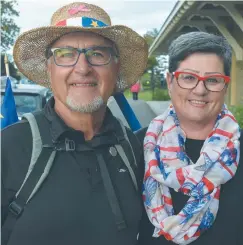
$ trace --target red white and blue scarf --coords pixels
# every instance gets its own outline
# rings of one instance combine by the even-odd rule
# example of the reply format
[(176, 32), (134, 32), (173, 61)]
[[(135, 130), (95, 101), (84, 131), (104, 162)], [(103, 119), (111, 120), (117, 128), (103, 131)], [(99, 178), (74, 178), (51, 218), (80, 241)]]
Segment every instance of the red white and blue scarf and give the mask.
[[(163, 114), (157, 117), (150, 123), (144, 141), (145, 172), (143, 190), (143, 197), (146, 211), (151, 222), (155, 227), (153, 236), (157, 237), (161, 235), (177, 244), (188, 244), (197, 239), (201, 233), (210, 228), (215, 220), (219, 208), (220, 186), (228, 181), (235, 175), (239, 161), (240, 129), (234, 117), (224, 104), (220, 114), (218, 116), (214, 128), (205, 141), (200, 153), (200, 157), (194, 165), (185, 152), (185, 147), (186, 135), (180, 127), (178, 118), (172, 104)], [(189, 196), (189, 199), (181, 211), (176, 215), (173, 209), (173, 205), (169, 187), (184, 194)]]

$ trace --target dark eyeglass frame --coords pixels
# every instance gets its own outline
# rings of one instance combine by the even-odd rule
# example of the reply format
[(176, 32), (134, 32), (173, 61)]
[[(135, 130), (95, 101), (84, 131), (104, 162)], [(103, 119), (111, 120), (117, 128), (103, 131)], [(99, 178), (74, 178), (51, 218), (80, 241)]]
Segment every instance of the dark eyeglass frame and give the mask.
[[(91, 66), (101, 66), (108, 65), (111, 61), (111, 57), (115, 57), (119, 58), (119, 56), (117, 55), (112, 47), (102, 46), (95, 46), (93, 47), (86, 48), (80, 49), (82, 48), (67, 47), (63, 47), (49, 48), (49, 51), (47, 56), (48, 60), (51, 56), (53, 56), (55, 64), (58, 66), (65, 67), (71, 67), (76, 65), (79, 59), (80, 55), (80, 54), (84, 53), (86, 60)], [(60, 50), (58, 49), (66, 49), (75, 50), (78, 52), (78, 56), (76, 61), (74, 64), (70, 65), (61, 65), (56, 62), (56, 58), (54, 54), (56, 50)], [(109, 60), (106, 63), (102, 64), (92, 64), (89, 60), (86, 54), (88, 51), (93, 50), (103, 50), (101, 49), (105, 49), (109, 50), (110, 54)]]
[[(202, 81), (206, 89), (211, 92), (221, 92), (230, 81), (232, 79), (228, 76), (227, 76), (219, 74), (204, 76), (200, 76), (194, 73), (181, 71), (176, 71), (171, 74), (176, 78), (176, 79), (178, 86), (183, 89), (189, 89), (189, 90), (193, 89), (197, 87), (199, 82)], [(225, 83), (224, 87), (220, 90), (219, 91), (215, 91), (208, 89), (205, 83), (206, 80), (212, 77), (218, 77), (223, 78)], [(191, 88), (185, 88), (180, 85), (178, 81), (179, 75), (182, 74), (186, 74), (191, 75), (197, 78), (198, 80), (195, 86)]]

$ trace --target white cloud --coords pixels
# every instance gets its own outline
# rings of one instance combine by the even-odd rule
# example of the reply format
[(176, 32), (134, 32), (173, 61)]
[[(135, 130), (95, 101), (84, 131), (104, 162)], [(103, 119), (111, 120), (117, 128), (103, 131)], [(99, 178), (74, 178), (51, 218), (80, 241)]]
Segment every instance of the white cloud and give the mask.
[[(150, 0), (142, 1), (129, 1), (115, 0), (109, 1), (95, 0), (87, 1), (87, 2), (95, 4), (103, 8), (107, 11), (111, 18), (113, 24), (119, 24), (126, 25), (133, 29), (142, 35), (147, 31), (156, 28), (159, 30), (166, 18), (169, 14), (176, 1), (175, 0), (165, 1), (148, 1)], [(73, 2), (73, 0), (18, 0), (18, 9), (21, 15), (16, 19), (18, 24), (21, 29), (21, 33), (30, 29), (42, 26), (49, 25), (52, 14), (59, 8), (69, 3)]]

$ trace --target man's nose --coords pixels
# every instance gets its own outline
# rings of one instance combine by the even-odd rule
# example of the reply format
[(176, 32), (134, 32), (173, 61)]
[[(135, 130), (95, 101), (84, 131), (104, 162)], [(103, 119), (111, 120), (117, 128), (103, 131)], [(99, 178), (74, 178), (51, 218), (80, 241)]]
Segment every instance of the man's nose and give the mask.
[(79, 56), (78, 60), (74, 67), (74, 71), (83, 74), (81, 75), (85, 75), (89, 73), (92, 69), (92, 67), (88, 62), (86, 58), (84, 53), (81, 53)]
[(205, 85), (205, 82), (201, 80), (200, 80), (197, 85), (193, 90), (193, 93), (200, 95), (203, 95), (208, 93), (208, 91)]

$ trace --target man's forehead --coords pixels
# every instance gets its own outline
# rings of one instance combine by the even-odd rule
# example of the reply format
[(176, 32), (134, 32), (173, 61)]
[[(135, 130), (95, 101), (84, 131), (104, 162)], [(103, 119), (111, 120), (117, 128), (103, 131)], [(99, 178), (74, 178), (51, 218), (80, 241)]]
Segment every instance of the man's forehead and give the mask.
[(66, 43), (64, 42), (75, 41), (87, 41), (89, 40), (93, 42), (98, 42), (102, 44), (105, 44), (113, 46), (114, 44), (112, 41), (98, 34), (91, 32), (87, 32), (81, 31), (83, 32), (78, 31), (80, 32), (73, 32), (66, 34), (65, 34), (53, 42), (51, 46), (57, 45), (61, 43), (64, 44)]

